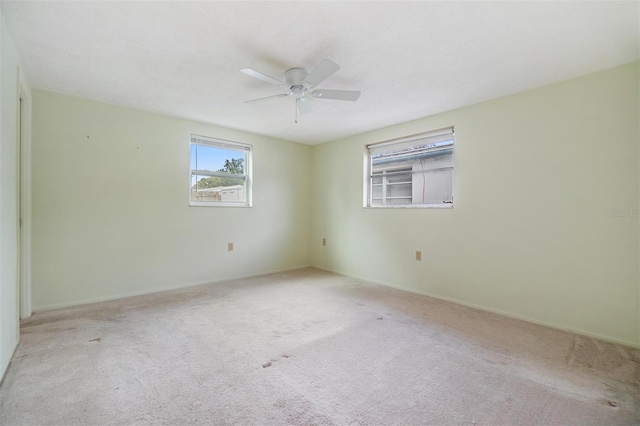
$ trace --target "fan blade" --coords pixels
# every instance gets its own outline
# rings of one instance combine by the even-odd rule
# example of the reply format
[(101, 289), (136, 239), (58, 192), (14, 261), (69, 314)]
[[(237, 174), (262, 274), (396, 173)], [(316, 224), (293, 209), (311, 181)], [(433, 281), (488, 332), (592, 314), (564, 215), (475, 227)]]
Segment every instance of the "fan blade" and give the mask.
[(312, 92), (312, 94), (315, 98), (319, 98), (336, 100), (351, 101), (355, 101), (359, 99), (361, 92), (359, 91), (333, 90), (323, 89), (317, 89)]
[(283, 88), (290, 88), (286, 84), (278, 80), (250, 68), (244, 68), (239, 71), (245, 74), (268, 83), (276, 85)]
[(312, 112), (311, 98), (310, 98), (306, 96), (302, 96), (296, 99), (296, 100), (298, 108), (301, 114), (308, 114)]
[(325, 80), (341, 68), (335, 63), (328, 59), (324, 59), (310, 72), (304, 80), (303, 83), (306, 87), (310, 88), (316, 86)]
[(246, 101), (243, 103), (254, 103), (266, 101), (278, 98), (287, 97), (290, 95), (286, 94), (276, 94), (278, 95), (266, 96), (268, 97), (259, 98), (251, 100)]

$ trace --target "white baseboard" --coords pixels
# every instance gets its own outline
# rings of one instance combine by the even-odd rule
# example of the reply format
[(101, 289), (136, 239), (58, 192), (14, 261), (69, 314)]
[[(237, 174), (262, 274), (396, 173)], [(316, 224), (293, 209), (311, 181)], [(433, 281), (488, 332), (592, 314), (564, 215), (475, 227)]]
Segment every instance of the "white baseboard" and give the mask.
[(115, 300), (131, 297), (157, 293), (204, 285), (225, 281), (249, 278), (285, 272), (311, 267), (310, 264), (305, 266), (298, 266), (280, 270), (266, 271), (255, 274), (218, 278), (201, 282), (181, 284), (145, 290), (122, 293), (103, 297), (77, 300), (77, 301), (58, 303), (33, 307), (33, 312), (39, 312), (75, 306)]

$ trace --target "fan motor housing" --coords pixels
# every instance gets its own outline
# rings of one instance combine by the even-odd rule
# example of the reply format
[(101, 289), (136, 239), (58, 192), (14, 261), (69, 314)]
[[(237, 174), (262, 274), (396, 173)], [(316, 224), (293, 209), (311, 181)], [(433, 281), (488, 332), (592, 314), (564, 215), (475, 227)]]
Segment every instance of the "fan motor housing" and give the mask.
[(302, 68), (291, 68), (285, 72), (284, 79), (285, 79), (285, 83), (291, 87), (294, 86), (302, 86), (305, 79), (309, 73), (308, 71)]

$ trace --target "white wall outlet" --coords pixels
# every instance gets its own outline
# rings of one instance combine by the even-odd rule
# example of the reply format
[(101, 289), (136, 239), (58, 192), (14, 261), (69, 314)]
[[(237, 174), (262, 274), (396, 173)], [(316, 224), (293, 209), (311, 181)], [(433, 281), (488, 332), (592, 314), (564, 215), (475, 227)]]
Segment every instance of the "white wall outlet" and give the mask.
[(228, 251), (230, 252), (234, 250), (234, 245), (231, 241), (229, 244), (228, 242)]
[(422, 252), (418, 250), (415, 253), (415, 258), (417, 261), (421, 261), (422, 259)]

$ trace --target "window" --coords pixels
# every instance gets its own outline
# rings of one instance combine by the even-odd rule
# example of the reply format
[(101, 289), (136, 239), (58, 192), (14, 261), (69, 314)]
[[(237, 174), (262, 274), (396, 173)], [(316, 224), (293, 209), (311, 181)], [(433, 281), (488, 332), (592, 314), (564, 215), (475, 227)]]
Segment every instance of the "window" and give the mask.
[(251, 146), (234, 142), (200, 136), (192, 135), (190, 147), (190, 205), (197, 206), (251, 206)]
[(401, 168), (397, 169), (389, 168), (382, 171), (372, 176), (372, 204), (412, 204), (412, 172), (411, 168)]
[(367, 146), (369, 172), (365, 184), (368, 189), (367, 207), (451, 207), (453, 203), (454, 157), (454, 136), (453, 127), (374, 144)]

